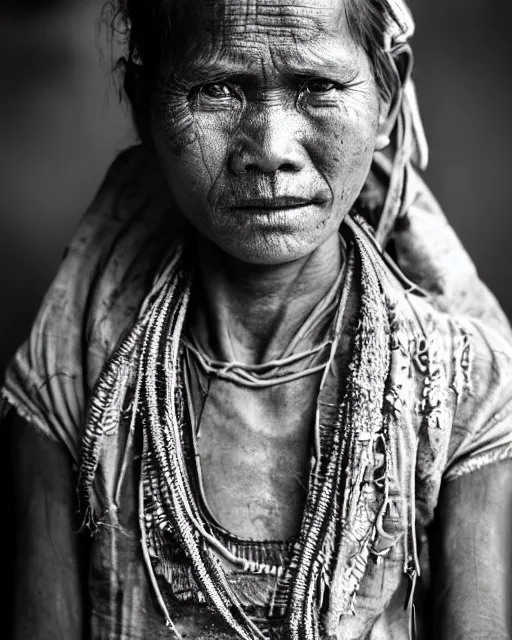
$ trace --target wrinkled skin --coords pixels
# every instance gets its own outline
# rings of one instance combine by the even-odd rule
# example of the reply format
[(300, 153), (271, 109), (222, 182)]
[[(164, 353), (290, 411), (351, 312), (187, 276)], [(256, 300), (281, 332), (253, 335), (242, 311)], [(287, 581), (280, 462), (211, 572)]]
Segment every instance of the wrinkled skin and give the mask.
[(387, 105), (382, 104), (366, 52), (352, 40), (340, 0), (296, 0), (289, 2), (270, 0), (224, 0), (200, 4), (202, 11), (194, 10), (196, 3), (190, 3), (175, 28), (177, 33), (187, 34), (181, 46), (175, 46), (173, 56), (154, 101), (152, 127), (154, 141), (168, 181), (182, 213), (207, 238), (225, 252), (246, 263), (272, 265), (281, 264), (307, 256), (334, 235), (359, 194), (368, 173), (374, 151), (382, 145), (382, 134), (387, 125)]

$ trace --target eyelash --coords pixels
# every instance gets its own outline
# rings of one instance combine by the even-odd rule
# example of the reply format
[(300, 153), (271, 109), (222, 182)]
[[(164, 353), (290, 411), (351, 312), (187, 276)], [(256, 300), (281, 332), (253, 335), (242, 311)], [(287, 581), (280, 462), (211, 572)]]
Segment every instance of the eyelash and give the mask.
[[(228, 100), (234, 98), (240, 98), (239, 92), (234, 86), (227, 82), (220, 81), (218, 82), (206, 83), (191, 90), (189, 97), (197, 100), (202, 95), (211, 100)], [(319, 77), (315, 78), (309, 78), (302, 81), (299, 86), (299, 94), (309, 93), (309, 95), (319, 97), (328, 95), (335, 91), (343, 90), (346, 87), (338, 82), (326, 78)], [(215, 96), (207, 95), (206, 91), (215, 87), (228, 90), (219, 95)], [(320, 91), (312, 91), (310, 86), (314, 83), (322, 83), (329, 86), (325, 89)]]
[(215, 83), (208, 83), (203, 85), (199, 88), (198, 93), (203, 93), (205, 96), (208, 88), (220, 87), (223, 89), (227, 89), (227, 92), (222, 93), (222, 95), (214, 96), (210, 95), (209, 97), (213, 99), (217, 98), (221, 99), (231, 97), (236, 93), (233, 87), (229, 83), (221, 82), (217, 82)]
[[(308, 92), (312, 94), (325, 95), (329, 93), (334, 90), (341, 90), (345, 87), (343, 85), (335, 81), (333, 81), (327, 78), (320, 77), (316, 78), (309, 78), (304, 81), (301, 86), (301, 92)], [(321, 91), (316, 92), (312, 91), (310, 86), (314, 83), (323, 83), (327, 85), (330, 85), (328, 89)]]

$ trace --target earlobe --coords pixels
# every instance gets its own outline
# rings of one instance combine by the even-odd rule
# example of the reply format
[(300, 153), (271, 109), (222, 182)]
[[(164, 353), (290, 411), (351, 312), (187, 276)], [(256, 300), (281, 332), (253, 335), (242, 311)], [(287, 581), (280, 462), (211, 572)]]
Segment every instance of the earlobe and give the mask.
[(390, 113), (390, 104), (381, 104), (381, 112), (379, 116), (378, 129), (375, 144), (375, 150), (380, 151), (386, 148), (390, 143), (391, 134), (395, 125), (396, 115)]
[(375, 149), (376, 151), (380, 151), (387, 147), (390, 143), (390, 136), (384, 133), (380, 133), (377, 137), (375, 145)]

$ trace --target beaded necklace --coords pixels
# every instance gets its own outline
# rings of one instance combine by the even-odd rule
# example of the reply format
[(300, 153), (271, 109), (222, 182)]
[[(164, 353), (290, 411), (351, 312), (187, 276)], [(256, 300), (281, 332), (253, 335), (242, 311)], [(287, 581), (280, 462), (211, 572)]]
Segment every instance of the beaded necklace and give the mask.
[[(394, 305), (386, 295), (388, 276), (375, 255), (378, 249), (360, 219), (347, 218), (345, 228), (348, 251), (346, 277), (341, 307), (353, 285), (358, 287), (360, 300), (358, 325), (336, 420), (330, 431), (316, 433), (315, 462), (310, 474), (307, 499), (300, 531), (286, 566), (274, 568), (279, 577), (269, 617), (286, 617), (287, 636), (292, 640), (317, 640), (323, 630), (334, 635), (340, 616), (351, 612), (370, 553), (385, 553), (373, 545), (382, 528), (382, 520), (389, 503), (393, 462), (390, 454), (393, 435), (390, 414), (384, 410), (390, 364), (390, 346), (396, 324)], [(134, 388), (130, 404), (130, 434), (141, 428), (143, 436), (143, 456), (140, 507), (143, 550), (155, 590), (169, 626), (173, 624), (152, 570), (152, 560), (166, 558), (166, 535), (173, 530), (192, 566), (194, 577), (205, 599), (240, 637), (249, 640), (266, 636), (246, 613), (230, 585), (218, 555), (248, 571), (252, 567), (220, 544), (196, 502), (183, 455), (183, 434), (185, 423), (181, 338), (192, 280), (186, 268), (183, 241), (179, 241), (171, 248), (169, 261), (146, 300), (135, 325), (107, 365), (92, 396), (83, 444), (78, 492), (85, 515), (85, 523), (94, 526), (90, 499), (105, 432), (121, 419), (127, 389)], [(363, 488), (378, 465), (380, 473), (379, 481), (373, 482), (372, 511), (368, 509), (369, 499)], [(341, 318), (338, 314), (329, 356), (331, 362), (337, 350), (341, 332)], [(338, 595), (325, 616), (328, 589)], [(396, 541), (389, 539), (388, 549)]]

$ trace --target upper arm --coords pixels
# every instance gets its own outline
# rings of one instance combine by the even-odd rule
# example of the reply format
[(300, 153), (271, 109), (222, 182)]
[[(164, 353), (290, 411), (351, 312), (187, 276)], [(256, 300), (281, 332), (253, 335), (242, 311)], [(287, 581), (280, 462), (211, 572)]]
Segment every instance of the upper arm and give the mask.
[(440, 640), (504, 640), (511, 637), (510, 605), (512, 601), (512, 551), (512, 460), (506, 460), (485, 466), (473, 472), (443, 484), (436, 513), (432, 552), (433, 564), (433, 595), (435, 602), (435, 617), (433, 637)]
[(10, 458), (9, 473), (13, 494), (11, 504), (13, 512), (8, 520), (14, 524), (14, 623), (14, 640), (32, 639), (77, 640), (84, 637), (84, 599), (86, 552), (81, 536), (75, 533), (76, 511), (76, 479), (69, 454), (62, 446), (54, 442), (12, 412), (3, 426), (7, 429)]
[(452, 427), (448, 457), (435, 514), (433, 559), (435, 580), (432, 591), (436, 606), (434, 637), (443, 640), (482, 640), (486, 638), (501, 640), (510, 637), (509, 614), (511, 599), (512, 485), (512, 363), (510, 348), (505, 339), (488, 327), (475, 322), (468, 359), (471, 363), (469, 389), (459, 402)]

